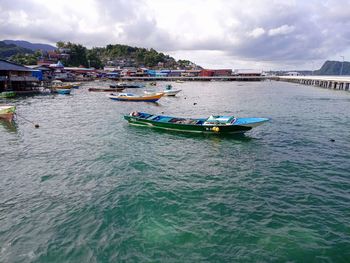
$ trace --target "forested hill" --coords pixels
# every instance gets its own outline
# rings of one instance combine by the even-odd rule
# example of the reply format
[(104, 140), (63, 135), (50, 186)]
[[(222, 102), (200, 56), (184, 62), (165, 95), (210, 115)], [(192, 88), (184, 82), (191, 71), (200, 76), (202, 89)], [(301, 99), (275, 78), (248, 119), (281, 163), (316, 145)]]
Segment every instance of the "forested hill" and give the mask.
[[(138, 67), (157, 68), (155, 67), (172, 69), (181, 68), (201, 68), (188, 60), (180, 60), (176, 61), (173, 57), (157, 51), (153, 49), (149, 49), (118, 44), (110, 44), (104, 47), (94, 47), (89, 49), (80, 44), (60, 41), (56, 43), (57, 48), (53, 51), (49, 51), (42, 47), (51, 47), (52, 50), (52, 46), (45, 44), (35, 44), (25, 41), (19, 41), (5, 40), (8, 42), (0, 41), (0, 58), (11, 60), (18, 63), (28, 65), (35, 64), (39, 59), (43, 59), (55, 57), (59, 59), (66, 66), (79, 66), (101, 68), (105, 66)], [(24, 44), (32, 49), (22, 47)], [(38, 50), (39, 46), (43, 48)]]
[(314, 74), (317, 75), (350, 75), (350, 62), (346, 62), (345, 60), (344, 62), (338, 61), (327, 61), (322, 65), (321, 69), (315, 71)]
[(6, 44), (5, 42), (1, 41), (0, 42), (0, 58), (3, 59), (8, 59), (12, 56), (16, 55), (17, 54), (30, 54), (34, 53), (32, 50), (17, 46), (14, 44)]
[(6, 40), (2, 41), (5, 42), (7, 44), (13, 44), (19, 47), (23, 47), (24, 48), (29, 49), (35, 52), (35, 51), (39, 50), (46, 51), (51, 51), (55, 49), (55, 47), (51, 45), (39, 43), (32, 43), (27, 41), (21, 40)]
[(153, 49), (149, 49), (136, 47), (132, 47), (127, 45), (115, 44), (114, 45), (110, 44), (105, 47), (96, 47), (89, 49), (80, 44), (76, 44), (69, 42), (57, 42), (58, 50), (62, 50), (69, 54), (69, 58), (62, 62), (66, 65), (71, 66), (80, 66), (80, 65), (98, 68), (108, 65), (112, 66), (117, 65), (141, 67), (155, 67), (160, 66), (164, 68), (178, 68), (193, 67), (193, 63), (187, 60), (180, 60), (176, 61), (173, 57), (164, 54)]

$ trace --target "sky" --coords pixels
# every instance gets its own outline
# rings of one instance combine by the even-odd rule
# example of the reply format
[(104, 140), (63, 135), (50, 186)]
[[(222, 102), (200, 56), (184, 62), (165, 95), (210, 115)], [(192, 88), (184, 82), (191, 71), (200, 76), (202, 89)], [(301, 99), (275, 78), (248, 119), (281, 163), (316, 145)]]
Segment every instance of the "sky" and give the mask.
[(152, 48), (178, 59), (187, 59), (205, 68), (255, 69), (270, 70), (316, 70), (327, 60), (350, 61), (350, 0), (203, 0), (54, 0), (0, 0), (0, 40), (10, 39), (25, 40), (32, 42), (54, 44), (58, 41), (68, 41), (84, 45), (88, 48), (110, 44), (123, 44), (139, 47)]

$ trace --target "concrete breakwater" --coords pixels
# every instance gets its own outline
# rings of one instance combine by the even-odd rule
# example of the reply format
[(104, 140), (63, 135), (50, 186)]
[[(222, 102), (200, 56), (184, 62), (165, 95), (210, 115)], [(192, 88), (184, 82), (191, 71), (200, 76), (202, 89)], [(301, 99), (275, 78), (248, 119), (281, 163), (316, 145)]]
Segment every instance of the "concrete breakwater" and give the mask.
[(282, 81), (284, 81), (296, 83), (307, 85), (311, 85), (320, 87), (324, 88), (341, 90), (345, 90), (349, 91), (350, 87), (350, 76), (278, 76), (280, 77), (275, 77), (271, 79)]

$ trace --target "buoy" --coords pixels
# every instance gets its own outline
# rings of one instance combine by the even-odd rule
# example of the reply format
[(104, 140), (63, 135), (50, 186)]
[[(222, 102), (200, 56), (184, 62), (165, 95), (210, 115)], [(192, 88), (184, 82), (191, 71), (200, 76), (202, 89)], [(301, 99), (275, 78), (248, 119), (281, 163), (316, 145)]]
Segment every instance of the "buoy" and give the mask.
[(39, 124), (34, 124), (36, 125), (33, 127), (38, 128), (40, 127)]
[(197, 105), (197, 103), (193, 103), (193, 105)]
[(215, 126), (216, 127), (214, 127), (211, 129), (215, 132), (219, 132), (220, 130), (220, 128)]
[(330, 139), (331, 142), (335, 142), (335, 140), (334, 139)]

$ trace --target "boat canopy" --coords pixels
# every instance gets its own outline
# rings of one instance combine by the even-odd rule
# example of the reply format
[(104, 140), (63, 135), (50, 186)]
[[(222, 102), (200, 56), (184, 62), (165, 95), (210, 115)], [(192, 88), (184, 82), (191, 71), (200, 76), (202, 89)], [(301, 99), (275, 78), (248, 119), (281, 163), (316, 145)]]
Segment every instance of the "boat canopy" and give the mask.
[(207, 118), (203, 124), (204, 125), (229, 125), (234, 123), (235, 121), (236, 120), (234, 116), (210, 116), (208, 119)]

